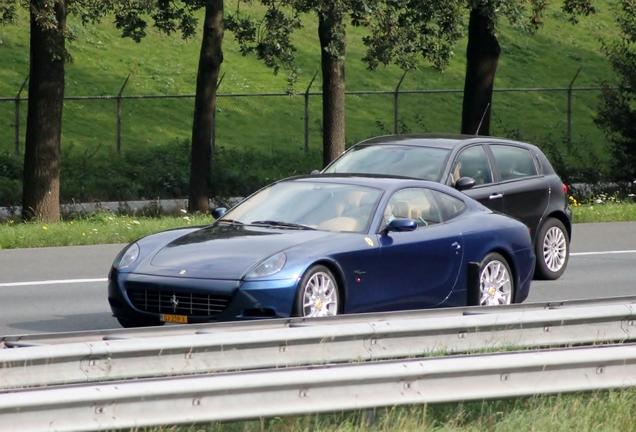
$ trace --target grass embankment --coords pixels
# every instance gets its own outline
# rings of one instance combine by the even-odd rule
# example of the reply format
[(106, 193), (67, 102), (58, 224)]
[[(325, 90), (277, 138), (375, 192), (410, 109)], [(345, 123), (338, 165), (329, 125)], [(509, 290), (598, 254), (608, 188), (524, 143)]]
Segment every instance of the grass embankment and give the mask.
[[(83, 27), (75, 17), (69, 17), (69, 27), (78, 38), (68, 46), (75, 62), (67, 65), (66, 96), (116, 95), (130, 73), (123, 95), (174, 95), (194, 93), (201, 34), (187, 41), (162, 34), (151, 27), (145, 40), (138, 44), (121, 37), (108, 16), (101, 25)], [(601, 80), (613, 81), (612, 70), (601, 51), (599, 38), (610, 39), (617, 34), (608, 0), (597, 0), (595, 16), (581, 17), (579, 25), (572, 25), (556, 3), (551, 4), (543, 17), (544, 25), (535, 35), (501, 21), (497, 32), (502, 51), (495, 88), (567, 87), (582, 66), (574, 86), (597, 86)], [(250, 148), (262, 151), (300, 150), (303, 143), (303, 97), (219, 98), (217, 114), (217, 145), (232, 148)], [(549, 135), (559, 141), (566, 130), (566, 91), (498, 93), (494, 94), (492, 132), (496, 135), (517, 135), (540, 144)], [(190, 138), (193, 99), (130, 99), (123, 102), (122, 147), (125, 152)], [(116, 100), (82, 100), (68, 100), (65, 104), (62, 152), (73, 146), (78, 150), (108, 158), (115, 152)], [(400, 100), (401, 130), (445, 132), (458, 132), (461, 118), (461, 94), (440, 93), (431, 95), (401, 95)], [(243, 57), (229, 32), (224, 39), (223, 79), (219, 92), (231, 94), (282, 92), (286, 85), (284, 74), (275, 75), (253, 56)], [(29, 72), (29, 18), (22, 12), (18, 25), (0, 26), (0, 96), (14, 98)], [(347, 142), (351, 143), (393, 128), (393, 95), (347, 96)], [(366, 55), (362, 40), (366, 30), (348, 26), (346, 59), (347, 89), (358, 91), (394, 91), (403, 73), (396, 67), (381, 67), (375, 72), (368, 71), (360, 59)], [(592, 123), (598, 101), (598, 92), (575, 92), (572, 115), (574, 146), (580, 146), (583, 154), (592, 153), (604, 162), (608, 154), (603, 151), (604, 136)], [(423, 62), (420, 70), (409, 72), (402, 85), (401, 90), (462, 89), (465, 69), (465, 43), (464, 39), (456, 48), (454, 57), (444, 73), (440, 75)], [(299, 77), (296, 90), (303, 93), (320, 65), (316, 14), (303, 16), (305, 28), (295, 34)], [(0, 118), (6, 127), (0, 128), (0, 151), (13, 152), (13, 101), (0, 102)], [(318, 96), (310, 98), (310, 148), (321, 150), (321, 102)], [(322, 88), (319, 74), (311, 90), (318, 92)], [(24, 140), (25, 103), (22, 108), (22, 144)], [(235, 3), (228, 1), (225, 8), (228, 13), (235, 10)], [(242, 5), (242, 10), (255, 12), (259, 7)]]
[(309, 431), (324, 432), (367, 432), (371, 430), (378, 432), (498, 432), (521, 431), (552, 432), (588, 431), (607, 432), (632, 432), (636, 426), (633, 413), (636, 408), (636, 391), (630, 389), (618, 391), (599, 392), (587, 394), (549, 396), (493, 401), (398, 407), (375, 410), (375, 420), (370, 423), (368, 411), (340, 414), (326, 414), (296, 417), (277, 418), (259, 421), (179, 427), (135, 429), (136, 432), (241, 432), (305, 432)]

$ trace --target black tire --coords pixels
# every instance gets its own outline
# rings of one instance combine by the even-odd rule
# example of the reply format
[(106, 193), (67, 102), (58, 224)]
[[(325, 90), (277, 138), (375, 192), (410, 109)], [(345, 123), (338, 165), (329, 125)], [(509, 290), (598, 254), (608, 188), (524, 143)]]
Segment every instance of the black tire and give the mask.
[[(326, 267), (322, 265), (314, 265), (307, 270), (301, 279), (299, 283), (292, 315), (299, 317), (315, 317), (336, 315), (341, 313), (342, 309), (342, 303), (340, 299), (340, 289), (336, 279), (331, 271)], [(314, 303), (310, 304), (313, 297)]]
[(491, 252), (480, 262), (477, 302), (478, 305), (504, 305), (514, 303), (515, 285), (513, 275), (506, 259), (498, 253)]
[(541, 280), (556, 280), (562, 276), (568, 264), (570, 249), (568, 232), (562, 222), (555, 218), (548, 218), (544, 223), (539, 230), (535, 246), (536, 261), (535, 268), (534, 279)]
[(161, 326), (165, 324), (164, 322), (158, 320), (154, 320), (141, 318), (122, 318), (116, 317), (120, 325), (125, 328), (151, 327)]

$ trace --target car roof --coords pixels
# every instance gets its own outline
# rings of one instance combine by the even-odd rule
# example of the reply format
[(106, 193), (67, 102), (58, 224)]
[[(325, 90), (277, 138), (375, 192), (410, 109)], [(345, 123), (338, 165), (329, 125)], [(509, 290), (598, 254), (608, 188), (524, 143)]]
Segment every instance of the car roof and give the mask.
[(459, 134), (419, 133), (409, 134), (386, 135), (370, 138), (357, 143), (356, 145), (375, 145), (394, 144), (415, 146), (444, 148), (449, 150), (461, 145), (486, 142), (491, 143), (501, 143), (528, 146), (538, 150), (538, 148), (531, 144), (507, 139), (488, 136), (483, 136)]
[(307, 181), (336, 184), (348, 184), (364, 186), (387, 190), (393, 190), (405, 187), (425, 187), (436, 190), (445, 192), (464, 200), (467, 196), (458, 192), (453, 188), (434, 181), (419, 179), (411, 177), (391, 175), (368, 174), (348, 173), (336, 173), (332, 174), (314, 174), (291, 177), (279, 181), (279, 182), (296, 181)]

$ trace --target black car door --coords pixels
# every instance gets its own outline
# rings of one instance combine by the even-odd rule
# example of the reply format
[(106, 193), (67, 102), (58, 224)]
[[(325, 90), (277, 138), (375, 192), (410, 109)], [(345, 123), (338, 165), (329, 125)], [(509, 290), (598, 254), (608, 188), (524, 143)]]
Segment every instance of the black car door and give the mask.
[(547, 180), (538, 172), (536, 160), (530, 149), (519, 146), (502, 144), (490, 144), (489, 148), (494, 159), (495, 173), (500, 182), (501, 191), (503, 195), (503, 212), (520, 220), (535, 232), (549, 202), (549, 186)]
[(503, 212), (503, 195), (500, 186), (495, 181), (490, 161), (484, 148), (482, 145), (473, 145), (463, 149), (458, 152), (451, 165), (450, 177), (448, 183), (452, 185), (461, 177), (472, 177), (475, 181), (475, 187), (461, 191), (491, 209), (499, 212)]

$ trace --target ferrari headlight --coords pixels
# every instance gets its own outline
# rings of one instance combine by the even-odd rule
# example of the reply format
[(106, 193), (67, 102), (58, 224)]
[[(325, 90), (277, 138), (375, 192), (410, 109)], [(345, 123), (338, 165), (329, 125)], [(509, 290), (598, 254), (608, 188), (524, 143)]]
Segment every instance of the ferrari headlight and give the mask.
[(140, 249), (137, 243), (132, 243), (129, 247), (125, 249), (118, 255), (113, 264), (114, 267), (119, 270), (125, 268), (129, 266), (136, 261), (139, 256)]
[(269, 276), (274, 274), (280, 271), (283, 267), (286, 261), (286, 257), (285, 253), (279, 253), (269, 258), (263, 262), (251, 272), (248, 276), (248, 278), (257, 278)]

